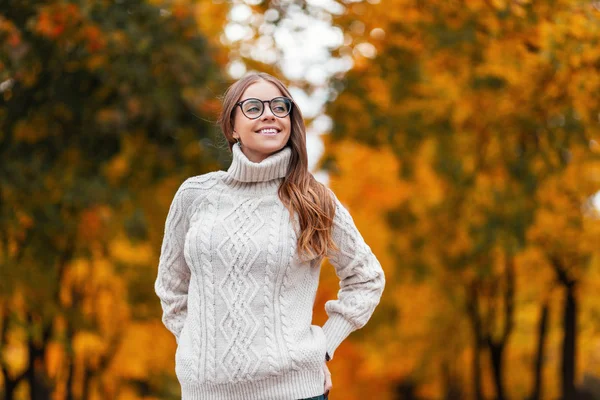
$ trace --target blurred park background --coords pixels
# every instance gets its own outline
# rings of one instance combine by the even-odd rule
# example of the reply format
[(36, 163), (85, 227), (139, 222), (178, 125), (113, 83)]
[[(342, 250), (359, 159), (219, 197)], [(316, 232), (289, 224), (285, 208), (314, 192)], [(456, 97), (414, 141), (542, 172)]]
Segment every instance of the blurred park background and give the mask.
[[(349, 209), (358, 227), (386, 270), (387, 287), (371, 322), (344, 341), (329, 366), (334, 378), (331, 399), (600, 399), (600, 2), (577, 0), (310, 0), (235, 0), (0, 0), (0, 398), (7, 400), (180, 399), (179, 386), (174, 373), (175, 338), (162, 326), (160, 304), (153, 290), (166, 214), (176, 189), (186, 177), (229, 167), (230, 156), (215, 124), (224, 88), (249, 70), (267, 71), (286, 81), (307, 118), (311, 167), (316, 177), (331, 187)], [(338, 282), (332, 268), (324, 263), (313, 321), (325, 323), (324, 302), (337, 296)]]

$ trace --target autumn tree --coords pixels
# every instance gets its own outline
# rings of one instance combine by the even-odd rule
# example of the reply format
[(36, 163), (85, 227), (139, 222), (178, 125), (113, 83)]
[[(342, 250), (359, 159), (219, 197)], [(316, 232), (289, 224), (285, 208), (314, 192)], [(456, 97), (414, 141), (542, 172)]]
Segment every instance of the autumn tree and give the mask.
[[(563, 309), (561, 370), (555, 372), (562, 381), (560, 392), (564, 398), (574, 398), (576, 368), (577, 283), (584, 279), (593, 251), (589, 246), (597, 219), (591, 214), (581, 214), (581, 208), (600, 187), (582, 171), (595, 170), (599, 132), (597, 111), (600, 105), (598, 71), (600, 64), (598, 10), (589, 2), (563, 0), (550, 3), (519, 1), (490, 1), (426, 2), (400, 0), (391, 2), (349, 2), (334, 22), (345, 31), (345, 43), (334, 55), (352, 55), (355, 67), (335, 85), (339, 94), (326, 110), (334, 122), (323, 165), (329, 168), (333, 186), (357, 185), (356, 173), (336, 167), (346, 156), (347, 140), (357, 141), (377, 151), (393, 152), (399, 163), (397, 182), (404, 190), (395, 209), (388, 212), (388, 226), (397, 238), (387, 250), (396, 256), (397, 270), (411, 269), (421, 282), (435, 284), (446, 298), (444, 311), (430, 310), (427, 315), (455, 316), (448, 324), (463, 328), (466, 320), (473, 340), (470, 349), (461, 348), (461, 340), (456, 341), (458, 354), (448, 357), (446, 371), (460, 371), (464, 354), (472, 354), (469, 394), (476, 399), (492, 395), (499, 399), (511, 396), (506, 382), (518, 379), (504, 374), (512, 369), (504, 362), (513, 359), (507, 350), (525, 305), (523, 298), (530, 292), (566, 292)], [(434, 323), (426, 349), (410, 374), (431, 364), (431, 354), (448, 342), (448, 331)], [(546, 202), (560, 201), (566, 196), (572, 200), (553, 224), (539, 228)], [(517, 286), (528, 273), (527, 253), (540, 247), (536, 282)], [(563, 216), (574, 223), (563, 222), (575, 231), (572, 242), (558, 246)], [(541, 381), (542, 370), (532, 362), (531, 381)], [(384, 294), (383, 304), (413, 300)], [(429, 379), (441, 380), (439, 373), (420, 375), (423, 382)], [(353, 209), (378, 212), (364, 202)], [(548, 296), (539, 295), (539, 310), (544, 310)], [(543, 350), (544, 346), (532, 346), (528, 354)], [(545, 329), (540, 329), (539, 343), (543, 343)], [(555, 192), (560, 193), (553, 201), (546, 197)], [(573, 164), (576, 172), (566, 173)], [(357, 162), (356, 172), (364, 167)], [(544, 326), (544, 311), (539, 325)], [(455, 390), (448, 386), (440, 392)], [(567, 188), (580, 184), (577, 190)]]
[[(198, 22), (219, 10), (225, 6), (197, 7), (190, 3), (149, 1), (94, 2), (76, 0), (37, 2), (7, 1), (0, 6), (0, 165), (0, 318), (1, 384), (7, 400), (13, 399), (19, 386), (34, 399), (45, 399), (58, 390), (66, 399), (88, 398), (93, 389), (102, 392), (100, 379), (112, 364), (129, 321), (138, 317), (157, 319), (158, 307), (147, 279), (138, 286), (135, 279), (152, 274), (155, 258), (145, 258), (145, 268), (131, 277), (114, 258), (112, 243), (118, 238), (137, 244), (159, 242), (169, 198), (184, 177), (219, 168), (222, 160), (213, 137), (217, 97), (225, 83), (220, 68), (224, 63), (222, 50), (198, 28)], [(141, 312), (139, 306), (152, 302), (152, 311)]]

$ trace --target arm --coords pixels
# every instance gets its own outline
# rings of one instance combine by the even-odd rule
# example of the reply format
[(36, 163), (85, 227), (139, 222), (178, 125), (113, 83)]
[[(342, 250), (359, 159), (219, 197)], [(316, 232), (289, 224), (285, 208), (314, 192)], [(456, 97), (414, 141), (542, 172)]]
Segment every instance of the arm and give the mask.
[(187, 230), (187, 209), (190, 203), (187, 195), (190, 191), (186, 181), (180, 187), (176, 193), (170, 207), (166, 220), (157, 276), (154, 287), (156, 293), (160, 300), (163, 312), (162, 321), (166, 328), (174, 334), (177, 342), (187, 316), (187, 308), (188, 288), (191, 274), (184, 257), (184, 241)]
[(337, 275), (340, 279), (340, 287), (337, 300), (326, 301), (325, 308), (328, 318), (323, 327), (324, 332), (327, 339), (327, 353), (330, 359), (333, 359), (335, 350), (344, 339), (353, 331), (363, 327), (367, 323), (379, 302), (385, 285), (385, 277), (384, 272), (379, 262), (357, 229), (351, 216), (331, 191), (336, 203), (336, 209), (332, 234), (334, 241), (339, 249), (329, 253), (329, 261), (334, 267)]

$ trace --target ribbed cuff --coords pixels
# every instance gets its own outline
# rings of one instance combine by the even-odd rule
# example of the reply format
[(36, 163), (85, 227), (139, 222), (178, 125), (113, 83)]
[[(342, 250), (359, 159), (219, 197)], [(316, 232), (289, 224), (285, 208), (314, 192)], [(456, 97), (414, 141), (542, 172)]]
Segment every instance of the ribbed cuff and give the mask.
[(325, 323), (322, 328), (324, 332), (327, 342), (326, 341), (327, 352), (332, 360), (334, 357), (334, 352), (344, 339), (348, 337), (350, 333), (357, 329), (353, 325), (339, 314), (332, 314)]

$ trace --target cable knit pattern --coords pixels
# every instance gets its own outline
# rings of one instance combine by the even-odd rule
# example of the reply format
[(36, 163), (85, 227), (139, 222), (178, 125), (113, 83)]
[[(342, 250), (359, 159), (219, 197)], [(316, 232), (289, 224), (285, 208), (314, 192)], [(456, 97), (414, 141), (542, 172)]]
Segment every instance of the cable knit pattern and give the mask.
[[(290, 282), (289, 275), (293, 258), (294, 260), (295, 253), (289, 253), (289, 260), (286, 264), (286, 267), (283, 279), (281, 291), (279, 297), (279, 301), (281, 305), (282, 312), (281, 313), (282, 331), (287, 347), (287, 351), (290, 358), (290, 363), (291, 369), (297, 371), (299, 370), (298, 361), (298, 357), (296, 353), (296, 348), (292, 337), (291, 336), (291, 320), (294, 316), (289, 314), (290, 304), (286, 292), (290, 286)], [(297, 235), (295, 235), (293, 230), (290, 225), (288, 240), (289, 243), (295, 243), (297, 239)]]
[(264, 225), (264, 221), (257, 209), (261, 203), (261, 199), (252, 198), (243, 200), (234, 206), (229, 214), (224, 217), (223, 221), (227, 236), (216, 248), (217, 253), (226, 270), (225, 275), (219, 284), (218, 289), (227, 309), (219, 322), (219, 327), (227, 344), (226, 349), (219, 360), (219, 364), (227, 375), (229, 382), (236, 382), (249, 379), (255, 374), (262, 359), (256, 349), (251, 346), (260, 324), (251, 307), (251, 303), (258, 292), (260, 287), (250, 271), (260, 253), (260, 248), (256, 238)]
[[(212, 258), (211, 249), (207, 246), (210, 242), (211, 228), (214, 224), (214, 219), (217, 213), (215, 193), (208, 193), (205, 200), (195, 212), (191, 225), (197, 227), (197, 229), (188, 231), (188, 235), (191, 233), (192, 238), (197, 235), (200, 240), (186, 239), (195, 244), (193, 247), (195, 251), (194, 255), (200, 262), (202, 273), (198, 275), (198, 280), (199, 286), (203, 292), (203, 304), (205, 320), (200, 329), (206, 341), (206, 346), (202, 346), (202, 352), (198, 354), (196, 345), (194, 354), (198, 355), (206, 381), (213, 382), (217, 379), (215, 378), (216, 370), (215, 341), (216, 322), (215, 317), (215, 278), (212, 263)], [(199, 223), (196, 222), (200, 214), (197, 210), (206, 210), (205, 219)], [(192, 265), (195, 264), (191, 255), (188, 262)]]
[(269, 229), (269, 243), (267, 249), (267, 262), (265, 270), (264, 291), (264, 313), (265, 341), (267, 348), (267, 354), (269, 367), (269, 371), (273, 376), (282, 373), (278, 363), (278, 349), (277, 340), (275, 336), (275, 321), (274, 305), (272, 301), (276, 282), (275, 268), (277, 267), (277, 244), (279, 238), (277, 234), (283, 209), (278, 207), (272, 214)]
[(161, 301), (161, 305), (164, 311), (162, 320), (167, 329), (171, 331), (178, 341), (185, 320), (187, 316), (188, 296), (188, 288), (191, 275), (190, 270), (184, 258), (183, 249), (185, 236), (189, 226), (188, 221), (188, 208), (198, 193), (210, 189), (215, 183), (210, 174), (202, 176), (188, 178), (179, 188), (170, 207), (165, 227), (159, 262), (159, 272), (155, 284), (155, 291)]
[(338, 299), (327, 301), (325, 308), (329, 317), (323, 327), (312, 325), (312, 309), (318, 283), (321, 260), (303, 261), (296, 254), (296, 232), (288, 211), (279, 198), (277, 191), (289, 168), (291, 149), (286, 147), (257, 164), (249, 160), (238, 146), (234, 146), (230, 169), (188, 178), (177, 190), (167, 216), (155, 288), (163, 310), (162, 321), (177, 341), (176, 374), (181, 386), (183, 400), (211, 399), (222, 400), (288, 400), (314, 397), (323, 393), (325, 378), (322, 365), (327, 351), (332, 358), (337, 347), (349, 334), (367, 323), (380, 299), (385, 283), (382, 267), (357, 230), (350, 215), (335, 196), (336, 212), (332, 234), (340, 250), (328, 255), (340, 280)]
[[(187, 354), (181, 354), (183, 349), (183, 343), (180, 347), (179, 359), (177, 365), (180, 369), (184, 367), (180, 374), (196, 381), (200, 379), (199, 375), (200, 371), (199, 366), (199, 362), (202, 358), (198, 358), (201, 350), (200, 343), (207, 338), (206, 329), (202, 329), (187, 334), (189, 335), (191, 343), (191, 351)], [(196, 324), (200, 316), (206, 314), (200, 311), (201, 305), (196, 301), (189, 300), (189, 314), (188, 318), (190, 322), (197, 317)], [(206, 289), (202, 281), (201, 276), (198, 275), (191, 281), (195, 283), (196, 289), (202, 292)], [(189, 248), (184, 246), (184, 255), (189, 266), (191, 263), (191, 258)], [(197, 221), (198, 213), (193, 211), (190, 221), (190, 226), (195, 226), (194, 222)], [(186, 235), (187, 236), (196, 234), (197, 229), (189, 229)], [(192, 286), (189, 287), (191, 292)]]

